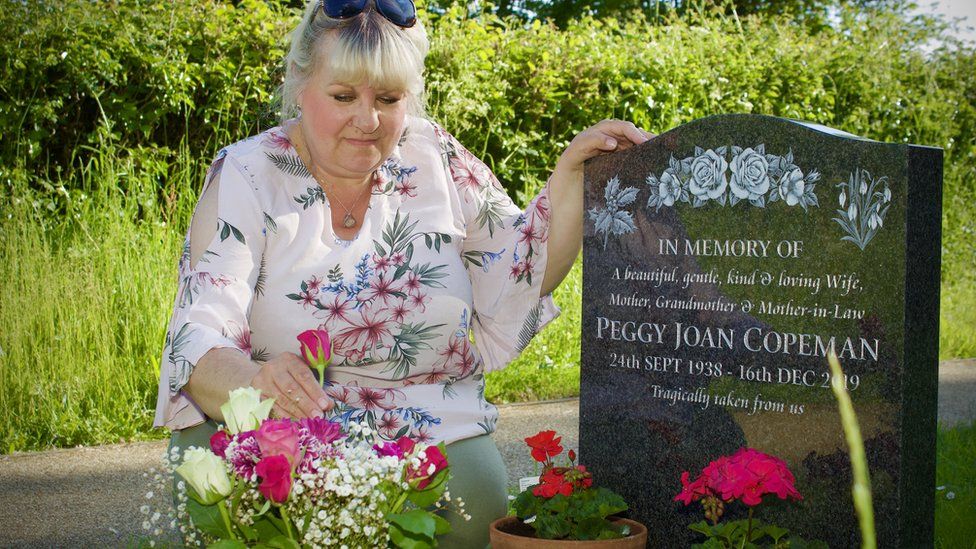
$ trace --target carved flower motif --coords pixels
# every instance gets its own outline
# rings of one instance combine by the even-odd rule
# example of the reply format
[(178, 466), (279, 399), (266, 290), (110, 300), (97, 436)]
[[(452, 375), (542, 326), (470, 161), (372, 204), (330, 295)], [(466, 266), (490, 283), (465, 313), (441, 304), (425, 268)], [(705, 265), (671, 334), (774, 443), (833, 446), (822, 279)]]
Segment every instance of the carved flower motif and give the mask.
[(779, 186), (778, 190), (782, 199), (790, 206), (794, 206), (800, 203), (803, 197), (805, 190), (805, 184), (803, 172), (798, 168), (794, 168), (784, 173), (779, 182)]
[(695, 196), (702, 200), (715, 199), (722, 195), (728, 186), (726, 173), (729, 163), (712, 149), (708, 149), (694, 159), (691, 166), (691, 172), (692, 176), (689, 182), (689, 191)]
[(658, 189), (662, 204), (666, 206), (673, 206), (675, 202), (681, 199), (682, 193), (682, 185), (677, 175), (672, 170), (668, 169), (662, 175), (660, 180)]
[(730, 183), (731, 192), (741, 200), (757, 200), (770, 189), (770, 183), (768, 175), (769, 165), (765, 155), (751, 148), (747, 148), (734, 157), (731, 166), (732, 175)]

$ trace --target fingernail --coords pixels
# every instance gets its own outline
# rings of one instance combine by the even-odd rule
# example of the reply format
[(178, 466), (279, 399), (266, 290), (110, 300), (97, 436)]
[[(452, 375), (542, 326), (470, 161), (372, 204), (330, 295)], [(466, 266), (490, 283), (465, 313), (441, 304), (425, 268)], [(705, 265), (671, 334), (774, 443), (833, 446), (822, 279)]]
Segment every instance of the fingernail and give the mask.
[(610, 148), (614, 148), (617, 144), (616, 140), (615, 140), (611, 138), (607, 138), (605, 141), (606, 146)]
[(327, 399), (323, 398), (317, 401), (318, 406), (324, 410), (328, 405), (328, 403)]

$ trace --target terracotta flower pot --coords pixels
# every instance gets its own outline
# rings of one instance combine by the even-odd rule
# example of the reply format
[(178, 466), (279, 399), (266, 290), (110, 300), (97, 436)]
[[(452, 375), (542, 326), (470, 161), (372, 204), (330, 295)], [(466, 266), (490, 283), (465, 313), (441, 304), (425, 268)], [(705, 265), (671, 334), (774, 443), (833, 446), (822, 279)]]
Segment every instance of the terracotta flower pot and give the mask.
[(613, 524), (627, 524), (630, 528), (631, 534), (623, 538), (604, 540), (553, 540), (536, 538), (534, 530), (529, 526), (522, 523), (517, 517), (509, 516), (495, 520), (490, 526), (490, 543), (492, 549), (529, 549), (533, 548), (550, 549), (640, 549), (646, 548), (647, 538), (647, 528), (639, 522), (621, 518), (612, 519)]

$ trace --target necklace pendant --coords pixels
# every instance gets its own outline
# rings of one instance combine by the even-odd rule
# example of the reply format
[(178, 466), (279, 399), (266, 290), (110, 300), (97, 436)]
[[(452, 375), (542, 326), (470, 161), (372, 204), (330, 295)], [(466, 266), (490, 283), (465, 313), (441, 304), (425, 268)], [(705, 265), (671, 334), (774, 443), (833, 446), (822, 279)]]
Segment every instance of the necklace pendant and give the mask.
[(346, 213), (346, 214), (343, 220), (343, 226), (347, 228), (353, 228), (356, 224), (356, 220), (350, 213)]

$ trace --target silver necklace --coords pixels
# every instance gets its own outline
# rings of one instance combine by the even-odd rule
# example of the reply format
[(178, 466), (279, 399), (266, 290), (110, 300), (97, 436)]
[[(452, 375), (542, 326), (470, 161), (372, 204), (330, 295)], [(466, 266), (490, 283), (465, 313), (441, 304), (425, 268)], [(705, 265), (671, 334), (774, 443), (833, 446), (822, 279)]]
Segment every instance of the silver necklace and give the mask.
[[(351, 210), (344, 205), (336, 193), (334, 185), (331, 185), (333, 198), (346, 212), (343, 218), (342, 225), (346, 228), (351, 228), (355, 227), (358, 221), (351, 213)], [(304, 151), (308, 154), (310, 168), (309, 172), (324, 190), (325, 186), (315, 173), (315, 164), (307, 150)], [(353, 208), (357, 207), (361, 200), (365, 190), (371, 186), (371, 182), (367, 182), (353, 204)], [(305, 149), (303, 142), (301, 147)], [(296, 153), (299, 151), (296, 146)], [(299, 123), (300, 125), (300, 116)]]
[[(346, 212), (342, 224), (346, 228), (353, 228), (357, 223), (357, 219), (351, 214), (351, 210), (342, 203), (335, 191), (334, 184), (332, 188), (333, 197)], [(367, 183), (362, 190), (353, 205), (353, 208), (356, 208), (361, 200), (366, 190), (371, 184)]]

